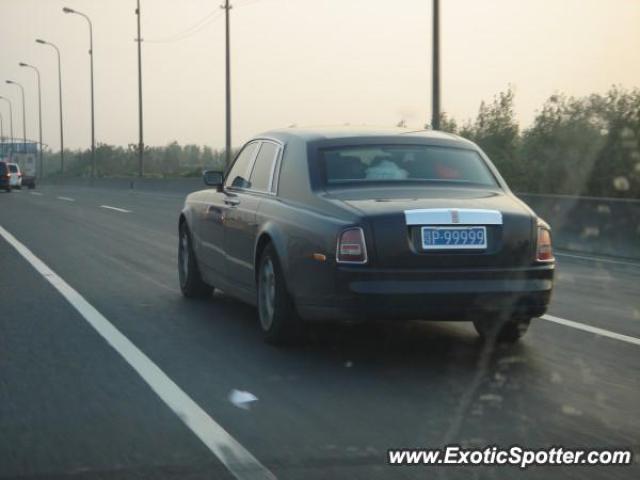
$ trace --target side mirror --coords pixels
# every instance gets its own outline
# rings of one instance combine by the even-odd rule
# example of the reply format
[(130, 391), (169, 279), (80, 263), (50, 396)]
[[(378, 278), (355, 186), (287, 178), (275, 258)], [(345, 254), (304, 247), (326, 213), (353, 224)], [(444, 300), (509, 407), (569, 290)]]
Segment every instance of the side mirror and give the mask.
[(205, 184), (209, 186), (214, 187), (221, 190), (224, 181), (224, 177), (222, 172), (218, 171), (209, 170), (203, 172), (203, 179)]

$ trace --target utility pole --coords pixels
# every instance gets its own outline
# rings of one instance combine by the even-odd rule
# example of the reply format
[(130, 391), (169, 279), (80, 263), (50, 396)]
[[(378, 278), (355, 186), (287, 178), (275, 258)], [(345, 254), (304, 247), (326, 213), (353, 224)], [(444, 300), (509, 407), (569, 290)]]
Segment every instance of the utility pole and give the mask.
[(433, 130), (440, 130), (440, 18), (439, 0), (433, 0), (433, 26), (432, 30), (433, 36), (432, 49), (433, 47), (432, 58), (433, 63), (432, 68), (432, 119), (431, 124)]
[(143, 127), (143, 112), (142, 89), (142, 58), (141, 45), (142, 41), (141, 34), (141, 21), (140, 0), (137, 0), (137, 6), (136, 10), (137, 20), (137, 35), (138, 67), (138, 94), (139, 124), (139, 140), (138, 151), (139, 157), (139, 171), (138, 173), (139, 177), (143, 177), (144, 173), (144, 150)]
[(226, 47), (226, 132), (225, 145), (226, 165), (229, 166), (231, 162), (231, 95), (230, 72), (230, 9), (233, 7), (229, 4), (229, 0), (225, 0), (225, 4), (221, 6), (225, 11), (225, 20), (226, 26), (225, 31)]

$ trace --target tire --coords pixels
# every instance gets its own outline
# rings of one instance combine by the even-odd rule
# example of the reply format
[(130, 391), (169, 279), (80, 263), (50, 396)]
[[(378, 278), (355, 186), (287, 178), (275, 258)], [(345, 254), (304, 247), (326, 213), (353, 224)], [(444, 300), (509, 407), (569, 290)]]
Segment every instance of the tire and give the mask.
[(179, 230), (178, 267), (178, 271), (180, 287), (182, 294), (188, 298), (203, 298), (211, 295), (213, 291), (213, 287), (205, 283), (202, 279), (194, 252), (190, 233), (186, 223), (181, 223)]
[(530, 317), (518, 317), (510, 318), (506, 321), (498, 315), (484, 315), (473, 320), (474, 327), (483, 340), (494, 340), (500, 343), (514, 343), (524, 336), (528, 329), (531, 321)]
[(274, 247), (270, 244), (266, 246), (258, 262), (257, 287), (257, 301), (260, 326), (262, 331), (264, 340), (268, 343), (275, 345), (282, 345), (295, 343), (300, 338), (302, 331), (302, 324), (297, 314), (292, 300), (287, 291), (283, 272)]

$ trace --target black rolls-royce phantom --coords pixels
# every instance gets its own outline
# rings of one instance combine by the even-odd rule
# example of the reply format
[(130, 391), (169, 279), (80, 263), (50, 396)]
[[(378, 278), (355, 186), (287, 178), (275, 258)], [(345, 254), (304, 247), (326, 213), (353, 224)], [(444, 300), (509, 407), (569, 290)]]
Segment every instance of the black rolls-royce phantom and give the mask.
[(545, 313), (553, 287), (554, 262), (549, 226), (511, 192), (493, 164), (476, 144), (454, 135), (431, 131), (343, 129), (289, 129), (275, 130), (255, 137), (244, 146), (226, 172), (205, 171), (203, 180), (210, 188), (189, 194), (179, 219), (179, 279), (182, 292), (187, 297), (211, 295), (213, 287), (258, 307), (259, 322), (267, 342), (280, 343), (296, 338), (306, 321), (362, 321), (372, 319), (472, 320), (480, 336), (514, 342), (525, 332), (531, 320)]

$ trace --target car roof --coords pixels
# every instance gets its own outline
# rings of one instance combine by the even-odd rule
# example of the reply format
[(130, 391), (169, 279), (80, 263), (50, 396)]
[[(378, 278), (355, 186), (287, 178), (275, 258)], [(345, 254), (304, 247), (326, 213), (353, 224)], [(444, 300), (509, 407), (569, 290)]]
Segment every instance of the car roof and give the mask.
[(353, 138), (362, 138), (391, 137), (395, 136), (402, 137), (414, 137), (426, 140), (445, 140), (462, 142), (469, 145), (471, 142), (454, 134), (439, 131), (427, 130), (418, 130), (400, 127), (395, 127), (391, 128), (385, 127), (349, 126), (323, 127), (296, 127), (298, 126), (267, 131), (254, 138), (272, 138), (284, 142), (295, 139), (308, 142), (322, 140)]

